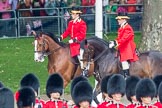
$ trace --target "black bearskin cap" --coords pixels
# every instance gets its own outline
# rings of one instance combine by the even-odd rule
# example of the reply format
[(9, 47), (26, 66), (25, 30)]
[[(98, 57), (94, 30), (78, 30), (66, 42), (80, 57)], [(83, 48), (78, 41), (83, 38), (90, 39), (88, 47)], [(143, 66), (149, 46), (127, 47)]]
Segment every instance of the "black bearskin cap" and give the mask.
[(22, 87), (18, 92), (19, 94), (17, 102), (17, 106), (18, 108), (27, 107), (34, 107), (35, 103), (35, 93), (33, 89), (34, 88), (32, 88), (28, 86), (29, 87)]
[(33, 88), (37, 93), (38, 95), (38, 90), (40, 86), (38, 78), (36, 77), (37, 76), (32, 73), (29, 73), (27, 74), (21, 79), (20, 83), (20, 87), (22, 87), (29, 86)]
[(73, 79), (71, 83), (71, 94), (72, 92), (74, 87), (78, 82), (83, 81), (87, 81), (89, 80), (85, 77), (81, 75), (82, 76), (79, 76)]
[(158, 94), (160, 103), (162, 103), (162, 82), (161, 82), (158, 89)]
[(14, 98), (13, 93), (9, 88), (3, 87), (1, 88), (0, 89), (0, 108), (2, 107), (3, 108), (14, 108)]
[(91, 104), (93, 92), (92, 86), (90, 85), (88, 81), (81, 81), (77, 83), (74, 87), (72, 93), (72, 99), (73, 99), (75, 104), (78, 106), (79, 106), (79, 103), (83, 101), (87, 101)]
[(158, 94), (158, 90), (159, 86), (162, 81), (162, 75), (158, 75), (154, 77), (153, 80), (156, 86), (156, 91), (157, 89), (156, 94), (155, 96), (159, 95)]
[(107, 93), (107, 85), (108, 81), (112, 75), (108, 75), (104, 77), (101, 82), (101, 92), (103, 93)]
[(137, 84), (140, 80), (140, 78), (136, 76), (129, 76), (126, 80), (126, 96), (129, 101), (132, 102), (132, 101), (131, 97), (136, 95), (135, 92), (136, 86)]
[(0, 88), (4, 87), (3, 83), (0, 81)]
[(119, 74), (115, 74), (111, 76), (107, 84), (107, 92), (110, 98), (111, 96), (112, 98), (112, 94), (119, 93), (123, 94), (122, 95), (123, 97), (125, 93), (126, 83), (126, 82), (123, 76)]
[(154, 82), (152, 82), (154, 81), (148, 78), (143, 78), (145, 79), (142, 79), (137, 83), (136, 88), (136, 97), (139, 102), (142, 102), (141, 97), (148, 97), (148, 96), (152, 98), (152, 100), (155, 95), (156, 91), (156, 86)]
[(56, 93), (56, 92), (60, 93), (61, 96), (63, 92), (63, 79), (61, 75), (57, 73), (53, 73), (55, 74), (51, 74), (48, 79), (47, 81), (46, 88), (46, 93), (49, 98), (51, 98), (50, 94), (52, 93)]

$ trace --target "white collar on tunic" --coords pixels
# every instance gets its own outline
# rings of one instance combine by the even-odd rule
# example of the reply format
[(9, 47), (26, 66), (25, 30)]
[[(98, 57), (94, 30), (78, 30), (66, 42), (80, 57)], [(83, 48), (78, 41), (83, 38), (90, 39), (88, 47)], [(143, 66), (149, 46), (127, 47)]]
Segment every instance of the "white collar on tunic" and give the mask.
[(120, 27), (122, 27), (127, 24), (127, 21), (123, 21), (125, 22), (121, 23)]

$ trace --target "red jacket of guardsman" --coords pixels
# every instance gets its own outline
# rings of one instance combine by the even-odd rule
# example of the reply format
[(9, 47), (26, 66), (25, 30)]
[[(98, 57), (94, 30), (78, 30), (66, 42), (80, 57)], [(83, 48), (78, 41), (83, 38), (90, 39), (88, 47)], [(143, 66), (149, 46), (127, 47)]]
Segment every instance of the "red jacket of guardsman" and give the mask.
[(161, 104), (158, 100), (158, 102), (154, 103), (154, 106), (157, 106), (157, 108), (162, 108), (162, 102)]
[(68, 108), (68, 107), (67, 103), (61, 100), (55, 101), (50, 100), (48, 101), (47, 101), (44, 108)]
[[(122, 104), (117, 104), (115, 103), (113, 104), (112, 102), (111, 104), (107, 104), (105, 107), (102, 107), (102, 108), (126, 108), (126, 106)], [(100, 108), (101, 108), (101, 107)]]
[(40, 100), (37, 98), (36, 97), (35, 104), (34, 108), (40, 108), (38, 107), (40, 104), (41, 108), (43, 108), (45, 107), (45, 101), (41, 99)]
[(99, 104), (98, 104), (97, 108), (104, 108), (112, 102), (110, 101), (105, 101), (103, 102)]
[(129, 61), (133, 62), (138, 60), (138, 57), (135, 52), (136, 46), (135, 42), (134, 41), (134, 33), (132, 27), (127, 23), (126, 22), (123, 26), (118, 29), (118, 36), (116, 40), (118, 44), (118, 49), (120, 53), (120, 59), (121, 63), (123, 61), (131, 60)]
[(136, 104), (132, 103), (128, 105), (127, 104), (126, 108), (136, 108), (140, 105), (138, 104)]
[(153, 105), (147, 106), (141, 105), (138, 107), (135, 108), (160, 108), (162, 107), (158, 107)]
[(68, 36), (70, 36), (71, 39), (77, 39), (78, 41), (79, 42), (75, 42), (70, 44), (70, 48), (71, 56), (73, 57), (79, 54), (80, 46), (79, 40), (80, 41), (81, 41), (85, 39), (86, 37), (86, 33), (87, 27), (85, 22), (80, 18), (75, 21), (73, 20), (70, 21), (66, 30), (62, 35), (62, 37), (63, 39), (67, 37)]

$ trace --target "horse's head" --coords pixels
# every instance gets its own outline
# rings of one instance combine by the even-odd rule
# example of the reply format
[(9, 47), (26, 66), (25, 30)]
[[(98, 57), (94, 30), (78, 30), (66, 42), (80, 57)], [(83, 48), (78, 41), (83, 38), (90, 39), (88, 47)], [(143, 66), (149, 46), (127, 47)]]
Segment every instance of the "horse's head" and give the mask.
[(46, 52), (48, 49), (48, 43), (44, 37), (42, 33), (37, 34), (37, 33), (33, 31), (33, 35), (35, 36), (34, 45), (34, 51), (35, 49), (34, 54), (34, 60), (37, 62), (43, 62), (44, 60), (45, 55), (46, 57)]

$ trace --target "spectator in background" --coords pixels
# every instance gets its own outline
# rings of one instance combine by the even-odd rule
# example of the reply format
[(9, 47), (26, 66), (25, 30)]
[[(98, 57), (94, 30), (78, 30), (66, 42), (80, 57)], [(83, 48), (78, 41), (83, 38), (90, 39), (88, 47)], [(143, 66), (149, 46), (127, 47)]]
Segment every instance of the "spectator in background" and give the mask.
[(81, 6), (81, 1), (79, 0), (70, 0), (72, 1), (68, 0), (67, 1), (67, 5), (70, 7), (77, 6)]
[[(55, 0), (47, 0), (45, 4), (45, 8), (56, 8), (56, 4)], [(54, 9), (45, 9), (46, 14), (49, 16), (57, 15), (56, 14), (56, 10)]]
[(108, 22), (109, 24), (107, 25), (111, 25), (109, 27), (109, 31), (114, 32), (116, 31), (118, 26), (117, 25), (117, 21), (115, 20), (116, 14), (113, 13), (116, 13), (117, 9), (117, 4), (113, 2), (115, 1), (113, 0), (109, 0), (108, 6), (107, 4), (105, 7), (105, 12), (109, 14), (107, 14), (107, 18), (106, 21), (108, 18), (109, 21)]
[[(81, 0), (81, 6), (94, 6), (95, 4), (95, 0)], [(83, 13), (86, 14), (90, 14), (94, 12), (93, 8), (89, 7), (85, 7), (84, 9), (83, 7)]]
[(11, 15), (14, 19), (16, 16), (13, 11), (16, 11), (17, 10), (18, 0), (9, 0), (9, 4), (11, 5), (11, 9), (13, 10), (11, 13)]
[(108, 6), (107, 4), (105, 7), (106, 14), (107, 13), (116, 13), (117, 9), (117, 5), (113, 5), (115, 4), (114, 1), (115, 0), (109, 0)]
[(143, 12), (143, 6), (141, 6), (143, 4), (143, 0), (137, 0), (137, 5), (140, 4), (141, 4), (141, 5), (136, 7), (136, 11), (139, 12)]
[(13, 93), (9, 88), (3, 87), (1, 88), (0, 89), (0, 108), (14, 108), (14, 98)]
[(10, 5), (8, 0), (3, 0), (1, 1), (0, 2), (0, 12), (2, 12), (1, 16), (2, 14), (1, 18), (3, 19), (7, 19), (11, 18), (11, 16), (10, 12), (5, 12), (5, 11), (11, 10), (11, 5)]
[(122, 6), (127, 3), (124, 1), (126, 0), (119, 0), (118, 4), (119, 4), (118, 8), (117, 9), (117, 13), (119, 13), (118, 10), (123, 10), (127, 11), (127, 10), (126, 6)]
[[(32, 8), (35, 9), (40, 8), (44, 8), (45, 2), (45, 0), (32, 0)], [(34, 16), (45, 16), (46, 15), (44, 10), (41, 10), (37, 9), (39, 10), (34, 10), (32, 11)]]
[(17, 9), (26, 9), (28, 10), (21, 11), (20, 14), (21, 17), (31, 17), (32, 15), (32, 11), (29, 9), (32, 9), (31, 0), (25, 0), (23, 1), (19, 1), (17, 7)]
[[(127, 9), (128, 13), (131, 12), (136, 12), (136, 6), (128, 6)], [(127, 0), (127, 4), (130, 5), (128, 4), (132, 5), (130, 4), (136, 4), (137, 2), (137, 0)]]

